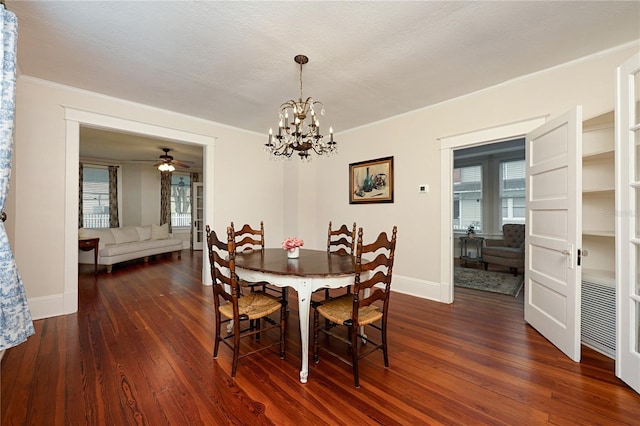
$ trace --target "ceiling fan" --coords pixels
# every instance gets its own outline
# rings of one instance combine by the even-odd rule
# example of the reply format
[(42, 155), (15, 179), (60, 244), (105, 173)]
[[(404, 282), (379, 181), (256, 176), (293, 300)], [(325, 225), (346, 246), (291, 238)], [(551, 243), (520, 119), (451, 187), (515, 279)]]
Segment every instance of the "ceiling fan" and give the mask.
[(159, 156), (160, 160), (154, 163), (154, 167), (158, 167), (162, 171), (173, 171), (176, 167), (185, 168), (189, 168), (195, 163), (188, 161), (183, 161), (175, 160), (173, 156), (169, 155), (170, 149), (168, 148), (162, 148), (164, 154)]

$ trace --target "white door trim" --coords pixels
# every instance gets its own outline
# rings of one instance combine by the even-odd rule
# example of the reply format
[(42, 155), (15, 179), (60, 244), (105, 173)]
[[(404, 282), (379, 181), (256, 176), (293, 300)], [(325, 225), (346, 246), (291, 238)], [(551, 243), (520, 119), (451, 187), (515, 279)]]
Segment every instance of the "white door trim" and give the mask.
[[(142, 122), (135, 121), (71, 107), (64, 107), (64, 116), (66, 123), (65, 148), (66, 170), (65, 202), (67, 207), (65, 217), (65, 232), (64, 251), (65, 249), (63, 314), (78, 312), (78, 274), (77, 221), (79, 172), (78, 174), (80, 134), (80, 125), (86, 125), (110, 130), (131, 132), (151, 137), (156, 137), (203, 146), (203, 170), (205, 189), (208, 183), (213, 188), (213, 182), (208, 182), (213, 176), (213, 149), (216, 138), (208, 136)], [(205, 220), (212, 220), (213, 210), (212, 206), (213, 200), (205, 200)], [(211, 279), (206, 259), (203, 263), (202, 277), (203, 283), (210, 283)]]

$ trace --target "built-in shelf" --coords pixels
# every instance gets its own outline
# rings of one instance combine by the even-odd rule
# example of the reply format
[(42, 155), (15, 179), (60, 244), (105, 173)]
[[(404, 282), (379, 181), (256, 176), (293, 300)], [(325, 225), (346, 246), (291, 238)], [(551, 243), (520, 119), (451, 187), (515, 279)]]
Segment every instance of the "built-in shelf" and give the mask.
[(611, 230), (595, 230), (583, 229), (582, 234), (585, 235), (589, 236), (610, 237), (615, 237), (615, 231)]
[(615, 271), (608, 270), (588, 269), (582, 269), (582, 281), (586, 281), (610, 287), (615, 287)]
[(614, 114), (610, 112), (583, 122), (582, 149), (582, 248), (583, 252), (582, 263), (582, 306), (581, 335), (583, 344), (609, 356), (615, 356), (615, 165), (615, 153)]

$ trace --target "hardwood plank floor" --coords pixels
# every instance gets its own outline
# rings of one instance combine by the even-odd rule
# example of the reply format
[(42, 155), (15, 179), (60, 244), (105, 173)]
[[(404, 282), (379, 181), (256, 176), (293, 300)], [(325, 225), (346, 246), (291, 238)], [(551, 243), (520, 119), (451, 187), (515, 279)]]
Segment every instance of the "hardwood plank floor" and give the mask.
[(266, 351), (240, 360), (236, 379), (231, 379), (231, 352), (222, 346), (218, 360), (212, 360), (214, 318), (210, 287), (200, 285), (201, 252), (183, 252), (182, 258), (159, 258), (148, 264), (133, 262), (114, 268), (113, 274), (92, 275), (92, 267), (81, 266), (79, 281), (79, 311), (75, 314), (35, 321), (36, 335), (5, 354), (1, 368), (1, 425), (244, 425), (487, 424), (525, 425), (548, 424), (637, 424), (640, 417), (640, 396), (615, 377), (613, 360), (583, 347), (583, 363), (573, 363), (523, 321), (522, 293), (518, 298), (456, 288), (456, 303), (449, 305), (393, 293), (389, 321), (390, 369), (384, 369), (381, 352), (361, 361), (361, 389), (355, 390), (350, 367), (322, 352), (319, 364), (310, 363), (309, 383), (299, 383), (300, 351), (296, 293), (291, 291), (286, 360), (281, 360), (276, 352)]

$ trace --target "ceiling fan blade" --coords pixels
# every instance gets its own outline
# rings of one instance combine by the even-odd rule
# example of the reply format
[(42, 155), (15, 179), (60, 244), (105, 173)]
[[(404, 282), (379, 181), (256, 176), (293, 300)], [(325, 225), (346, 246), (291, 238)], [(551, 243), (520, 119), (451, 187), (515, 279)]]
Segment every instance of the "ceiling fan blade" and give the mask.
[(189, 168), (193, 166), (194, 164), (193, 162), (187, 161), (174, 160), (170, 162), (174, 165), (174, 166), (184, 168)]

